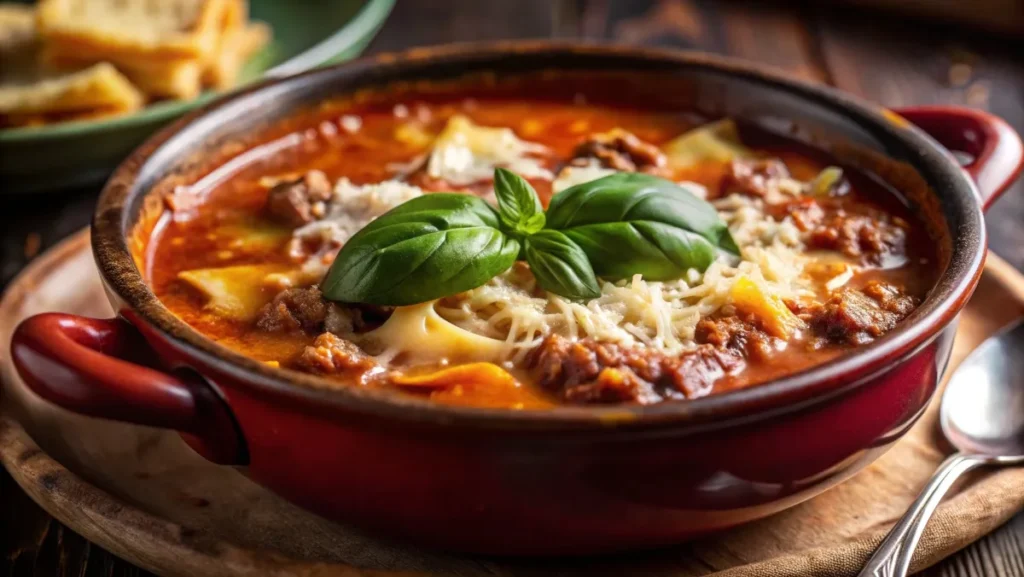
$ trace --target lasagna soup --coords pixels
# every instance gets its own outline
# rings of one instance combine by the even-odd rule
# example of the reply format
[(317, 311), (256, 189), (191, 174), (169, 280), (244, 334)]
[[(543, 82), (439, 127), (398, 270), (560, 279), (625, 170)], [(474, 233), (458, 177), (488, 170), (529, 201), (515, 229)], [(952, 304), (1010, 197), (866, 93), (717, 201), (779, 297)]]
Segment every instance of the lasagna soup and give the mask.
[(144, 259), (147, 276), (157, 295), (175, 314), (211, 339), (268, 365), (321, 375), (326, 386), (379, 388), (449, 404), (518, 409), (560, 405), (643, 404), (690, 399), (756, 385), (830, 360), (891, 332), (922, 301), (939, 271), (934, 244), (898, 192), (814, 148), (736, 121), (592, 100), (582, 93), (559, 97), (438, 90), (421, 94), (408, 91), (328, 103), (268, 129), (258, 145), (246, 148), (200, 181), (170, 190)]

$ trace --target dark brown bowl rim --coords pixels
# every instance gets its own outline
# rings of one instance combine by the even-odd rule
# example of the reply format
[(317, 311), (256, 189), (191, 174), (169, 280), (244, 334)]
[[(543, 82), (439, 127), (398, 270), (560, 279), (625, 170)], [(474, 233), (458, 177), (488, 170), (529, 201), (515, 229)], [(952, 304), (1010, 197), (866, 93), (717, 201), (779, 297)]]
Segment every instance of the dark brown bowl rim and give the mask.
[[(985, 233), (978, 192), (972, 182), (936, 142), (920, 130), (878, 106), (832, 88), (796, 80), (752, 63), (705, 53), (575, 42), (514, 41), (447, 45), (389, 53), (263, 82), (197, 109), (160, 131), (136, 150), (115, 171), (102, 191), (93, 222), (92, 242), (97, 264), (107, 286), (144, 320), (164, 333), (175, 346), (244, 385), (248, 390), (317, 413), (439, 425), (515, 431), (577, 431), (619, 429), (654, 432), (717, 428), (805, 408), (864, 383), (921, 349), (955, 318), (967, 301), (980, 278), (984, 262)], [(147, 285), (130, 254), (124, 232), (130, 219), (125, 209), (147, 160), (169, 139), (213, 112), (293, 84), (312, 83), (347, 70), (359, 75), (375, 68), (405, 65), (429, 66), (459, 60), (489, 60), (499, 67), (502, 55), (534, 56), (585, 54), (600, 57), (622, 56), (702, 67), (779, 87), (802, 98), (826, 104), (888, 136), (897, 139), (916, 153), (915, 166), (935, 189), (944, 185), (976, 200), (967, 203), (950, 262), (929, 297), (898, 329), (857, 351), (784, 378), (748, 388), (697, 399), (644, 406), (570, 407), (522, 411), (441, 405), (412, 397), (354, 387), (328, 387), (325, 379), (295, 371), (275, 369), (222, 346), (200, 334), (164, 307)]]

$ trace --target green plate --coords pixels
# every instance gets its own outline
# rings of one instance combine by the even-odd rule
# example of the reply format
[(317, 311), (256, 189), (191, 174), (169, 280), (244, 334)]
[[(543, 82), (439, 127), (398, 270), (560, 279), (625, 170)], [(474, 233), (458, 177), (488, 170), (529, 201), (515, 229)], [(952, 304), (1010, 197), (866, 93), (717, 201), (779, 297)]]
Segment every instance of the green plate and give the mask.
[[(208, 92), (194, 100), (157, 103), (137, 113), (107, 120), (70, 122), (46, 126), (0, 130), (0, 194), (42, 191), (98, 182), (105, 178), (115, 166), (154, 131), (185, 112), (216, 97), (220, 93)], [(251, 18), (269, 23), (273, 30), (273, 43), (252, 58), (243, 71), (241, 84), (268, 75), (285, 75), (353, 58), (363, 50), (383, 24), (396, 0), (250, 0)]]

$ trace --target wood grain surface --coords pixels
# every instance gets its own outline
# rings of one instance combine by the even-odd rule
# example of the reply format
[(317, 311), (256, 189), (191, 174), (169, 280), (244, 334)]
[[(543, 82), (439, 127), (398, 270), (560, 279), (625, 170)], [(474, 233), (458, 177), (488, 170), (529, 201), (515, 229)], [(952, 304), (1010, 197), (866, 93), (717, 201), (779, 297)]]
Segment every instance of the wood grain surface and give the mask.
[[(991, 110), (1024, 132), (1024, 50), (1019, 39), (961, 29), (952, 24), (927, 23), (883, 13), (806, 3), (716, 2), (709, 0), (527, 0), (486, 2), (479, 0), (402, 0), (369, 50), (373, 53), (454, 41), (511, 38), (580, 38), (713, 51), (763, 62), (800, 77), (831, 84), (889, 106), (937, 103), (961, 104)], [(87, 575), (148, 575), (53, 521), (22, 493), (7, 474), (0, 470), (0, 575), (78, 576)], [(0, 286), (6, 283), (37, 253), (89, 222), (98, 186), (29, 197), (0, 197)], [(991, 535), (922, 574), (930, 576), (959, 577), (1024, 577), (1024, 515), (1020, 515)], [(1024, 187), (1019, 183), (988, 212), (991, 249), (1021, 270), (1024, 266)]]

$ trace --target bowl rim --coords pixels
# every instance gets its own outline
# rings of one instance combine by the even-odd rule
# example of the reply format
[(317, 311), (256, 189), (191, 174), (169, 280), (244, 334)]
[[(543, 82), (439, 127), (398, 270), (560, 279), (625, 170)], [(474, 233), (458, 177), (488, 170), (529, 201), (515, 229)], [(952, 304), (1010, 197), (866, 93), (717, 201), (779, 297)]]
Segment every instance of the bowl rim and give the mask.
[[(130, 320), (149, 324), (187, 358), (209, 368), (251, 393), (267, 396), (305, 411), (334, 416), (367, 417), (410, 423), (491, 430), (584, 432), (615, 429), (654, 433), (717, 429), (805, 408), (862, 385), (923, 348), (950, 324), (968, 300), (980, 278), (984, 262), (986, 239), (980, 196), (974, 183), (933, 138), (892, 112), (835, 89), (788, 77), (770, 68), (727, 57), (696, 52), (590, 43), (542, 40), (453, 44), (378, 55), (254, 84), (228, 98), (205, 105), (160, 131), (134, 152), (117, 168), (100, 195), (92, 227), (92, 246), (97, 265), (108, 289), (130, 307)], [(937, 182), (959, 194), (964, 214), (947, 267), (926, 299), (900, 327), (876, 341), (821, 365), (752, 387), (690, 400), (641, 406), (575, 407), (566, 406), (537, 410), (509, 410), (442, 405), (413, 397), (355, 387), (325, 387), (326, 378), (272, 367), (231, 350), (202, 335), (164, 307), (136, 267), (124, 235), (131, 220), (127, 208), (138, 191), (137, 180), (148, 160), (173, 137), (225, 110), (271, 96), (277, 91), (297, 90), (346, 73), (356, 78), (378, 68), (413, 66), (425, 68), (458, 61), (487, 62), (499, 67), (502, 56), (549, 57), (560, 55), (643, 59), (698, 67), (763, 83), (826, 105), (899, 141), (917, 156), (911, 162), (935, 189)]]
[[(17, 144), (36, 140), (57, 139), (71, 136), (94, 135), (168, 121), (190, 111), (203, 107), (210, 102), (221, 97), (229, 97), (236, 89), (230, 88), (226, 90), (207, 90), (191, 100), (170, 100), (159, 102), (132, 113), (105, 119), (86, 119), (58, 123), (42, 127), (19, 127), (0, 130), (0, 144)], [(354, 15), (339, 28), (309, 48), (269, 68), (247, 82), (242, 82), (239, 88), (245, 88), (266, 78), (276, 78), (308, 70), (330, 61), (341, 52), (351, 48), (365, 38), (374, 34), (384, 23), (397, 0), (363, 0), (363, 4)]]

